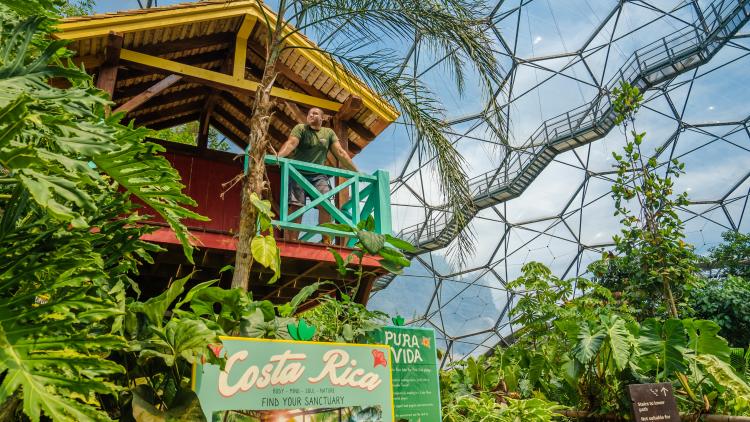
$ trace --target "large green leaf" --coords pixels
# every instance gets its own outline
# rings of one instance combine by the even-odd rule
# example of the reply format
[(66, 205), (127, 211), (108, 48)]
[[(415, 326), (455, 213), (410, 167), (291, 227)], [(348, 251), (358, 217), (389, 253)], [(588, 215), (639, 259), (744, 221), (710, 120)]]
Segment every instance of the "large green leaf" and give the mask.
[(416, 248), (410, 243), (404, 240), (400, 239), (386, 233), (385, 237), (388, 243), (394, 247), (407, 252), (415, 252)]
[(367, 252), (371, 254), (377, 254), (384, 247), (385, 243), (385, 236), (380, 234), (365, 230), (357, 230), (357, 236), (361, 243)]
[(163, 329), (154, 329), (154, 338), (142, 342), (139, 360), (147, 360), (153, 358), (161, 358), (169, 366), (174, 366), (178, 358), (182, 358), (191, 363), (195, 362), (197, 358), (208, 352), (208, 344), (221, 343), (217, 332), (208, 328), (204, 322), (200, 320), (172, 318)]
[(573, 349), (573, 354), (578, 361), (586, 366), (598, 353), (603, 343), (607, 336), (607, 333), (600, 327), (596, 325), (592, 327), (589, 322), (584, 321), (580, 324), (580, 328), (578, 333), (577, 342)]
[(325, 281), (321, 282), (316, 282), (302, 288), (290, 301), (285, 304), (278, 306), (279, 312), (282, 317), (288, 317), (292, 316), (300, 305), (318, 291), (320, 287), (329, 284), (334, 284), (330, 282)]
[(658, 366), (665, 377), (669, 377), (677, 372), (685, 372), (687, 367), (683, 353), (686, 347), (686, 333), (681, 320), (675, 319), (670, 319), (662, 323), (655, 319), (651, 318), (644, 321), (641, 325), (639, 336), (639, 342), (642, 356), (654, 358)]
[(96, 209), (95, 205), (91, 197), (75, 183), (66, 178), (54, 175), (48, 175), (29, 168), (19, 170), (19, 177), (21, 182), (27, 189), (36, 202), (45, 209), (52, 215), (62, 220), (72, 220), (76, 218), (77, 214), (68, 206), (64, 203), (72, 203), (81, 208)]
[(601, 319), (602, 323), (602, 328), (606, 334), (608, 344), (610, 348), (612, 358), (617, 369), (621, 371), (627, 367), (632, 355), (635, 344), (635, 340), (632, 334), (628, 331), (624, 320), (616, 315), (608, 316), (604, 315)]
[(165, 291), (161, 294), (155, 297), (149, 299), (145, 302), (134, 302), (129, 307), (131, 312), (143, 313), (148, 319), (151, 324), (158, 328), (162, 327), (166, 311), (170, 306), (184, 290), (184, 285), (192, 276), (192, 274), (177, 280)]
[(736, 374), (728, 363), (722, 360), (717, 356), (709, 354), (702, 354), (694, 357), (701, 365), (705, 371), (713, 377), (717, 384), (730, 391), (733, 398), (742, 397), (746, 400), (750, 400), (750, 386)]
[(147, 400), (145, 392), (142, 392), (143, 388), (138, 388), (133, 391), (132, 406), (134, 419), (138, 422), (206, 422), (205, 416), (196, 393), (191, 390), (183, 389), (177, 392), (176, 396), (168, 410), (163, 411), (158, 409), (154, 404)]
[(700, 320), (686, 319), (682, 321), (689, 337), (688, 347), (694, 351), (696, 355), (706, 354), (710, 354), (715, 356), (721, 360), (728, 363), (730, 362), (730, 350), (727, 341), (718, 335), (720, 328), (715, 322), (707, 320)]
[(279, 249), (276, 244), (275, 238), (271, 235), (262, 236), (261, 234), (253, 238), (251, 242), (251, 252), (255, 261), (267, 268), (271, 269), (274, 273), (268, 283), (271, 284), (278, 280), (281, 275), (281, 270), (280, 266), (281, 262)]
[(192, 219), (207, 222), (207, 218), (185, 208), (185, 206), (197, 206), (194, 200), (182, 192), (184, 186), (180, 181), (180, 176), (166, 159), (157, 153), (166, 151), (161, 145), (137, 140), (144, 135), (139, 133), (127, 134), (123, 133), (122, 137), (129, 141), (122, 143), (122, 149), (115, 151), (95, 156), (92, 160), (98, 168), (111, 177), (126, 190), (138, 198), (164, 218), (182, 244), (185, 255), (189, 261), (193, 262), (192, 253), (193, 249), (190, 243), (188, 229), (181, 220), (185, 219)]

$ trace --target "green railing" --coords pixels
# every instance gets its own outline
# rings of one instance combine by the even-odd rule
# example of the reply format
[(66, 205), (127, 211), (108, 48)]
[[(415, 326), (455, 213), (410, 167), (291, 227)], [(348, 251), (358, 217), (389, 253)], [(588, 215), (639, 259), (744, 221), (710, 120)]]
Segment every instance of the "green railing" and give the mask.
[[(266, 165), (279, 167), (280, 179), (280, 198), (278, 220), (274, 220), (273, 224), (281, 228), (300, 232), (299, 240), (308, 241), (317, 234), (343, 237), (352, 235), (351, 233), (324, 227), (296, 223), (293, 221), (313, 208), (322, 207), (331, 215), (333, 222), (353, 227), (373, 214), (375, 225), (375, 232), (382, 234), (391, 234), (391, 224), (389, 180), (388, 172), (380, 169), (371, 175), (284, 158), (279, 158), (273, 155), (266, 155), (265, 160)], [(289, 181), (294, 181), (310, 196), (310, 202), (292, 213), (289, 208)], [(333, 178), (332, 189), (324, 194), (319, 192), (300, 172), (323, 174)], [(348, 199), (340, 208), (336, 207), (334, 200), (340, 192), (349, 192)], [(339, 184), (335, 184), (336, 177), (346, 179)]]

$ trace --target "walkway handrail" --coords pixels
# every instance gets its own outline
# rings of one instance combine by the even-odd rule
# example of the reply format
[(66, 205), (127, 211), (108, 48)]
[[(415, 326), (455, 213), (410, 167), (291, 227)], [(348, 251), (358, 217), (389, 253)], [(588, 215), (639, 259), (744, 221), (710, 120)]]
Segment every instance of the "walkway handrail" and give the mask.
[[(478, 211), (519, 196), (552, 160), (558, 153), (601, 139), (614, 127), (614, 112), (608, 93), (622, 81), (627, 81), (644, 91), (709, 61), (750, 18), (750, 0), (722, 1), (718, 8), (712, 4), (705, 17), (705, 29), (701, 31), (695, 30), (697, 23), (661, 38), (635, 51), (609, 82), (605, 92), (601, 92), (590, 102), (546, 121), (517, 149), (511, 150), (499, 168), (472, 178), (469, 182), (475, 207), (467, 207), (462, 219), (456, 219), (443, 206), (431, 210), (425, 222), (402, 229), (397, 236), (417, 246), (417, 254), (444, 248), (463, 230), (466, 222), (472, 219)], [(376, 282), (374, 290), (385, 288), (394, 277), (386, 275)]]
[[(326, 210), (332, 216), (332, 222), (354, 227), (372, 215), (375, 222), (375, 233), (391, 234), (391, 220), (389, 180), (388, 172), (384, 170), (377, 170), (372, 175), (285, 158), (281, 158), (274, 155), (266, 155), (265, 160), (266, 165), (280, 167), (280, 198), (278, 219), (271, 222), (281, 228), (305, 233), (299, 240), (308, 240), (316, 234), (350, 237), (352, 233), (314, 225), (309, 225), (293, 222), (308, 211), (319, 206)], [(346, 180), (336, 185), (327, 193), (320, 193), (307, 179), (303, 173), (312, 174), (320, 174)], [(295, 181), (311, 198), (309, 203), (297, 210), (290, 212), (289, 203), (289, 183)], [(348, 200), (338, 208), (330, 199), (335, 198), (340, 192), (348, 192)]]

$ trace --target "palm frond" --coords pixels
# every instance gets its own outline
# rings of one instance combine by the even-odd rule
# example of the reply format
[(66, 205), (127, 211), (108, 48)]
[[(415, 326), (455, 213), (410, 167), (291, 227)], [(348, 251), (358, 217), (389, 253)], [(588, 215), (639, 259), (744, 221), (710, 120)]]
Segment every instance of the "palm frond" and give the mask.
[[(327, 44), (320, 51), (331, 58), (331, 68), (339, 71), (338, 78), (345, 79), (355, 76), (363, 80), (382, 96), (389, 100), (401, 113), (406, 123), (414, 128), (412, 141), (434, 159), (445, 201), (445, 210), (453, 215), (453, 222), (464, 228), (449, 251), (455, 263), (462, 266), (474, 249), (474, 236), (468, 225), (473, 204), (465, 170), (466, 162), (445, 134), (449, 132), (449, 125), (444, 119), (445, 111), (437, 96), (420, 79), (402, 75), (402, 64), (410, 53), (398, 51), (399, 47), (418, 41), (420, 50), (438, 58), (459, 93), (463, 93), (469, 68), (476, 74), (481, 90), (496, 106), (485, 110), (489, 135), (507, 144), (505, 117), (495, 100), (495, 90), (499, 84), (499, 67), (493, 51), (487, 23), (480, 18), (486, 11), (483, 2), (470, 0), (452, 0), (437, 2), (427, 2), (416, 0), (315, 0), (293, 2), (292, 8), (295, 12), (290, 19), (296, 31), (310, 31), (315, 38), (325, 40)], [(343, 71), (333, 64), (334, 60), (342, 65)]]

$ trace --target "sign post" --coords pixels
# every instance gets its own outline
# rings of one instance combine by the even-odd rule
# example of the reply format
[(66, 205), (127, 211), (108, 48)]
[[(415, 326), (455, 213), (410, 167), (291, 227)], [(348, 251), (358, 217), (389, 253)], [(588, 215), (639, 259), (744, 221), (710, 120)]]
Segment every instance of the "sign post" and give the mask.
[(628, 386), (634, 416), (636, 422), (681, 422), (673, 392), (671, 383), (656, 383), (654, 384), (632, 384)]
[(378, 333), (375, 341), (391, 346), (393, 369), (395, 420), (413, 422), (441, 422), (441, 409), (439, 383), (439, 375), (434, 330), (427, 328), (398, 327), (384, 327)]
[(389, 347), (381, 345), (369, 345), (270, 340), (232, 337), (222, 337), (223, 346), (219, 353), (227, 358), (224, 370), (213, 364), (196, 364), (193, 369), (193, 385), (208, 421), (242, 420), (253, 421), (291, 421), (314, 420), (344, 420), (393, 421), (393, 409), (391, 369)]

